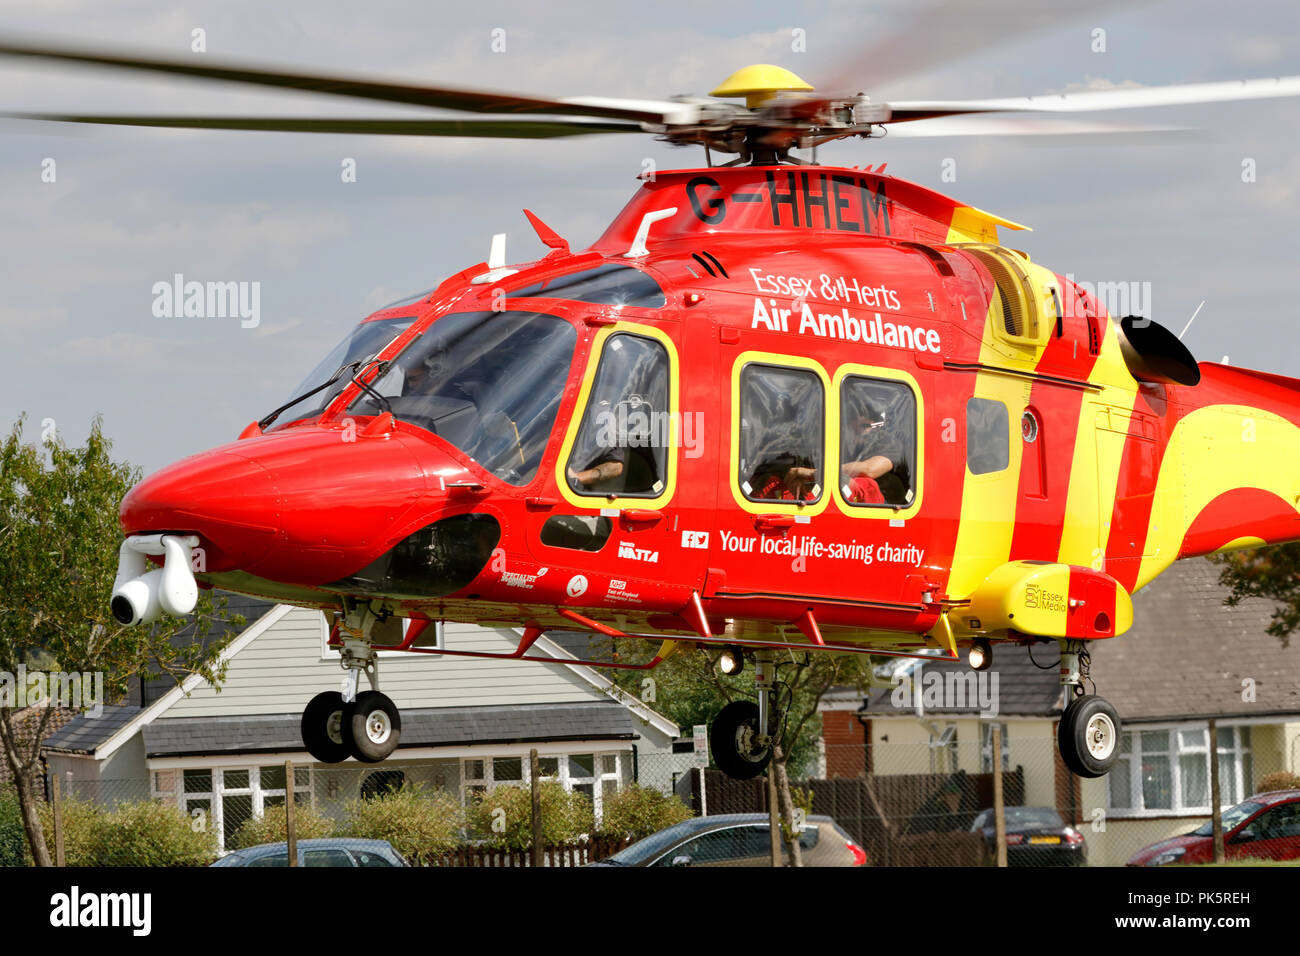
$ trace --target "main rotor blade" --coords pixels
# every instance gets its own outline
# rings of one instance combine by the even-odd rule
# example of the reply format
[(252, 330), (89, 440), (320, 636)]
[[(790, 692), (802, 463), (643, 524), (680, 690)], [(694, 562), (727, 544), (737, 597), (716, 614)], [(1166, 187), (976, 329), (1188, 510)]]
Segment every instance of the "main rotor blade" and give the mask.
[(144, 55), (117, 55), (85, 50), (0, 41), (0, 55), (161, 73), (308, 92), (471, 112), (517, 114), (539, 113), (586, 116), (661, 124), (691, 120), (697, 111), (684, 104), (666, 101), (589, 97), (550, 99), (508, 93), (447, 88), (327, 75), (266, 70), (211, 61), (204, 57), (197, 61), (168, 60)]
[(386, 119), (249, 116), (242, 117), (208, 116), (112, 115), (20, 113), (0, 113), (0, 118), (49, 122), (140, 127), (387, 135), (538, 139), (609, 133), (644, 132), (640, 123), (591, 119)]
[(1023, 97), (977, 100), (944, 100), (891, 102), (887, 104), (891, 114), (890, 123), (954, 115), (990, 112), (1080, 112), (1182, 105), (1293, 96), (1300, 95), (1300, 75), (1274, 78), (1148, 87), (1123, 88)]
[(814, 77), (820, 90), (876, 90), (940, 66), (947, 66), (1063, 26), (1087, 16), (1099, 16), (1118, 8), (1128, 9), (1146, 4), (1151, 0), (1075, 0), (1069, 3), (1042, 3), (1038, 0), (907, 0), (892, 9), (898, 15), (890, 18), (891, 9), (873, 3), (867, 16), (882, 19), (869, 25), (848, 14), (840, 40), (846, 49), (829, 54), (833, 66)]
[(1113, 145), (1129, 137), (1136, 142), (1147, 142), (1155, 140), (1174, 140), (1185, 141), (1204, 137), (1204, 131), (1182, 127), (1168, 126), (1129, 125), (1032, 115), (993, 116), (978, 114), (962, 114), (926, 118), (887, 127), (887, 138), (929, 138), (970, 136), (993, 137), (1046, 137), (1086, 135), (1102, 137), (1099, 143)]

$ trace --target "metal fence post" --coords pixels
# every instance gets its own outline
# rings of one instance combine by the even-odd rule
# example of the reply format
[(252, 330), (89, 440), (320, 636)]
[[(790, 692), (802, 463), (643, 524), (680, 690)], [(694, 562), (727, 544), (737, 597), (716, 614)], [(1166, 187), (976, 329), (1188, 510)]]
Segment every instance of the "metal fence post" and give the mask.
[(532, 748), (529, 755), (530, 770), (531, 807), (532, 823), (532, 852), (531, 863), (533, 867), (541, 867), (543, 863), (543, 828), (540, 786), (539, 759), (537, 748)]
[(992, 739), (994, 806), (996, 845), (996, 866), (1003, 868), (1007, 867), (1007, 851), (1004, 806), (1003, 781), (1001, 763), (1001, 742), (1000, 727), (995, 723), (991, 729)]
[(771, 866), (778, 867), (782, 866), (781, 859), (780, 834), (778, 827), (777, 792), (774, 772), (769, 763), (769, 770), (767, 774), (767, 795), (769, 815)]
[(294, 867), (298, 865), (296, 850), (297, 849), (294, 789), (295, 785), (293, 761), (285, 760), (286, 810), (287, 864)]
[(1222, 824), (1217, 725), (1217, 721), (1211, 717), (1208, 723), (1210, 774), (1212, 813), (1213, 851), (1215, 864), (1222, 864), (1225, 860), (1224, 836)]
[(60, 776), (57, 772), (52, 775), (52, 799), (53, 822), (55, 849), (55, 859), (54, 863), (56, 867), (64, 867), (66, 864), (63, 826)]

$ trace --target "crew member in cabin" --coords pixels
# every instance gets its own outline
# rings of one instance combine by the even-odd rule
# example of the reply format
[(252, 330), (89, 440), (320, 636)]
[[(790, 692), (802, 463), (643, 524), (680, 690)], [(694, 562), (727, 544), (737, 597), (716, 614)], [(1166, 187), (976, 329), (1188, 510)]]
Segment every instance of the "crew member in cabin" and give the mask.
[(817, 473), (810, 457), (786, 453), (762, 460), (748, 483), (752, 488), (751, 497), (763, 500), (814, 501), (818, 498)]
[(841, 445), (845, 459), (840, 466), (845, 496), (851, 504), (905, 505), (910, 487), (907, 457), (903, 442), (887, 418), (887, 414), (865, 403), (856, 413), (845, 415)]

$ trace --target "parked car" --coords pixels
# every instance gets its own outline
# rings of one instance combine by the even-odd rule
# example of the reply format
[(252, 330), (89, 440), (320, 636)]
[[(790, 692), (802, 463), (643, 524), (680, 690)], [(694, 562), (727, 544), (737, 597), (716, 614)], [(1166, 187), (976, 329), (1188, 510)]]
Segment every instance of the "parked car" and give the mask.
[[(1265, 860), (1300, 860), (1300, 789), (1266, 792), (1253, 796), (1222, 813), (1225, 855), (1228, 860), (1254, 859)], [(1184, 864), (1213, 862), (1213, 825), (1211, 821), (1186, 834), (1154, 843), (1138, 851), (1128, 862), (1128, 866), (1155, 866), (1175, 863)]]
[[(297, 843), (298, 865), (304, 867), (405, 867), (410, 865), (387, 841), (349, 838), (300, 839)], [(254, 846), (232, 852), (210, 865), (219, 867), (288, 867), (287, 843), (281, 842)]]
[[(697, 817), (658, 832), (591, 866), (770, 866), (771, 860), (769, 817), (765, 814), (752, 813)], [(829, 817), (822, 814), (807, 817), (799, 838), (802, 863), (806, 866), (861, 866), (867, 862), (866, 853)], [(786, 866), (790, 861), (790, 854), (782, 841)]]
[[(1085, 865), (1087, 858), (1086, 840), (1078, 830), (1065, 824), (1054, 808), (1013, 806), (1004, 808), (1008, 866), (1068, 866)], [(971, 831), (982, 833), (991, 856), (996, 853), (996, 833), (993, 809), (986, 809), (977, 815), (971, 825)]]

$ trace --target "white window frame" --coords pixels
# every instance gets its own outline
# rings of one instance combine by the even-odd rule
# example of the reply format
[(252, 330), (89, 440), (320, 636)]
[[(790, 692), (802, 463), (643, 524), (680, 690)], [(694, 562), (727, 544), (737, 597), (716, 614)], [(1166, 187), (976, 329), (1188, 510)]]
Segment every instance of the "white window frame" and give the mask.
[[(1131, 818), (1180, 816), (1203, 817), (1213, 812), (1210, 805), (1208, 721), (1135, 725), (1121, 732), (1130, 739), (1130, 753), (1120, 753), (1118, 760), (1127, 763), (1129, 771), (1129, 807), (1113, 807), (1111, 793), (1112, 779), (1108, 774), (1106, 788), (1107, 813), (1114, 818)], [(1141, 771), (1142, 754), (1142, 733), (1165, 733), (1166, 749), (1153, 752), (1169, 756), (1171, 807), (1147, 808), (1143, 802)], [(1244, 732), (1250, 732), (1251, 724), (1221, 723), (1218, 754), (1231, 760), (1233, 778), (1230, 785), (1238, 798), (1224, 803), (1224, 809), (1248, 798), (1252, 794), (1244, 772), (1246, 756), (1253, 756), (1253, 734), (1249, 743), (1243, 743)], [(1206, 784), (1206, 804), (1198, 806), (1183, 805), (1182, 756), (1205, 756)], [(1179, 749), (1180, 732), (1201, 732), (1203, 743)], [(1233, 730), (1231, 746), (1224, 746), (1222, 730)]]
[[(261, 783), (261, 767), (273, 764), (255, 763), (221, 767), (197, 766), (154, 768), (150, 770), (151, 794), (153, 799), (182, 809), (188, 819), (193, 819), (185, 807), (188, 800), (208, 800), (210, 809), (206, 823), (209, 832), (215, 833), (219, 852), (225, 852), (224, 817), (223, 800), (227, 797), (249, 796), (252, 818), (260, 819), (264, 814), (266, 797), (286, 796), (286, 788), (262, 788)], [(294, 790), (296, 795), (305, 795), (308, 804), (314, 802), (312, 767), (295, 765)], [(211, 790), (203, 792), (186, 793), (184, 789), (184, 776), (187, 771), (211, 774)], [(231, 788), (225, 785), (225, 774), (244, 772), (250, 774), (248, 787)], [(159, 774), (174, 774), (172, 790), (159, 789)]]
[(929, 740), (930, 773), (954, 773), (960, 768), (959, 739), (958, 725), (954, 722), (946, 722), (938, 736), (931, 730)]
[[(624, 758), (628, 751), (581, 750), (561, 753), (539, 753), (539, 760), (556, 759), (558, 768), (558, 774), (540, 774), (540, 780), (558, 780), (567, 792), (572, 792), (579, 785), (591, 785), (594, 817), (597, 823), (601, 822), (603, 810), (603, 788), (606, 781), (614, 781), (620, 791), (623, 787)], [(531, 765), (527, 754), (495, 753), (481, 756), (477, 755), (462, 757), (460, 763), (460, 797), (462, 806), (469, 806), (469, 790), (473, 787), (485, 787), (488, 792), (499, 786), (531, 786)], [(494, 759), (512, 759), (521, 758), (522, 780), (495, 781), (493, 763)], [(589, 755), (593, 758), (593, 771), (591, 777), (579, 777), (570, 775), (569, 758)], [(469, 777), (466, 765), (471, 761), (482, 761), (484, 765), (483, 777)], [(614, 771), (602, 771), (604, 757), (613, 757)]]

